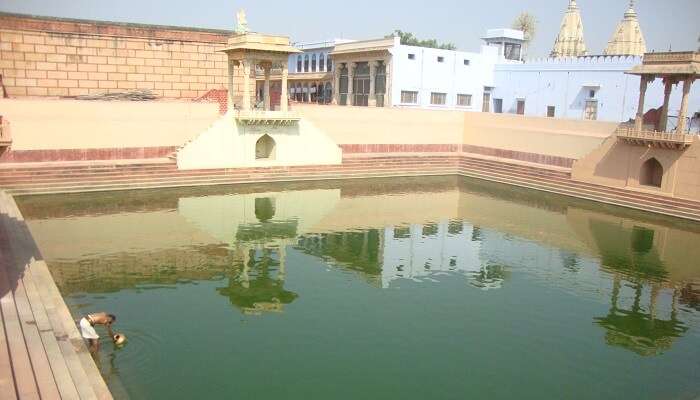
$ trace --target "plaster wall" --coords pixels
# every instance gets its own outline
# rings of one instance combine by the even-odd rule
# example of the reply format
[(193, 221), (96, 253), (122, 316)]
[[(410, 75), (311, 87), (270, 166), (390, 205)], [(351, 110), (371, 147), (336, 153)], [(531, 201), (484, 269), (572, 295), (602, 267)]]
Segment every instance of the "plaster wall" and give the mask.
[[(547, 106), (555, 106), (555, 118), (583, 119), (586, 100), (595, 99), (598, 103), (598, 121), (625, 122), (635, 117), (639, 95), (639, 77), (624, 73), (642, 62), (642, 57), (632, 57), (589, 57), (533, 60), (523, 64), (500, 64), (495, 66), (495, 87), (492, 99), (503, 99), (503, 113), (516, 113), (517, 102), (520, 98), (525, 101), (525, 115), (547, 117)], [(658, 79), (649, 85), (646, 96), (645, 111), (663, 106), (664, 90), (662, 81)], [(675, 128), (681, 100), (682, 84), (674, 87), (670, 100), (669, 127)], [(690, 116), (695, 112), (700, 111), (700, 87), (696, 85), (691, 91), (689, 106)]]
[(31, 150), (64, 149), (120, 148), (167, 146), (178, 146), (203, 131), (219, 117), (218, 104), (170, 101), (154, 102), (56, 100), (22, 98), (24, 99), (0, 99), (0, 114), (11, 122), (13, 136), (12, 151)]
[(385, 144), (389, 143), (414, 144), (461, 143), (464, 121), (463, 112), (447, 110), (443, 111), (412, 109), (330, 106), (299, 106), (294, 107), (304, 118), (311, 122), (330, 137), (338, 144), (355, 144), (359, 143), (374, 144)]
[[(296, 124), (283, 126), (273, 125), (249, 125), (237, 123), (232, 114), (227, 114), (216, 121), (211, 127), (178, 150), (177, 155), (178, 169), (256, 167), (302, 165), (323, 165), (340, 164), (342, 159), (342, 151), (332, 139), (310, 121), (302, 119)], [(256, 142), (266, 134), (275, 141), (274, 157), (263, 159), (256, 159)]]
[[(498, 60), (498, 49), (491, 46), (482, 46), (481, 53), (444, 50), (403, 45), (397, 45), (392, 48), (392, 106), (415, 107), (442, 109), (457, 109), (467, 111), (481, 111), (484, 87), (494, 86), (494, 66)], [(401, 103), (401, 91), (418, 91), (418, 104)], [(431, 105), (431, 96), (433, 92), (446, 94), (446, 103), (442, 105)], [(457, 106), (457, 94), (466, 94), (472, 96), (471, 106)], [(409, 59), (409, 54), (414, 55), (414, 59)], [(437, 57), (442, 57), (443, 61), (439, 62)], [(469, 65), (465, 65), (466, 59)]]
[[(614, 136), (608, 139), (592, 152), (575, 163), (572, 170), (572, 179), (608, 186), (633, 189), (664, 194), (687, 199), (700, 200), (700, 144), (700, 140), (696, 137), (694, 143), (685, 150), (675, 150), (633, 145), (619, 140)], [(640, 184), (641, 168), (644, 163), (651, 158), (656, 158), (663, 168), (663, 175), (661, 187), (657, 188)]]
[(516, 115), (481, 113), (466, 113), (462, 115), (464, 120), (463, 143), (466, 145), (509, 150), (521, 152), (548, 155), (573, 159), (579, 159), (598, 147), (606, 138), (613, 134), (618, 124), (595, 121), (576, 121), (560, 119), (525, 117)]

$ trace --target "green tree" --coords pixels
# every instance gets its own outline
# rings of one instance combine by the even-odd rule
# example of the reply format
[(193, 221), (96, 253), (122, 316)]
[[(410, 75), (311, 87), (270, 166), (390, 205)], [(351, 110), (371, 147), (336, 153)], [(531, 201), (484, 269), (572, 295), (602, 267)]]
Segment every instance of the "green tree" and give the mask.
[(384, 37), (388, 38), (396, 36), (400, 37), (400, 44), (421, 47), (434, 48), (448, 50), (456, 50), (456, 46), (452, 43), (438, 43), (436, 39), (421, 40), (414, 36), (412, 33), (399, 30), (396, 30), (392, 33)]
[(535, 16), (527, 12), (523, 12), (518, 15), (512, 24), (513, 29), (519, 30), (524, 32), (524, 39), (525, 41), (523, 51), (523, 57), (527, 54), (527, 50), (530, 44), (534, 39), (536, 34), (537, 26), (538, 21)]

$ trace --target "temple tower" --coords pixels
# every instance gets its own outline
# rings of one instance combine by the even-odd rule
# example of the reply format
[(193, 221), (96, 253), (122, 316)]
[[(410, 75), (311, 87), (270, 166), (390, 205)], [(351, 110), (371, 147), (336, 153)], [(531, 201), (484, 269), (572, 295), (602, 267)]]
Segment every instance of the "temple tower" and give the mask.
[(634, 9), (634, 0), (631, 0), (629, 7), (625, 13), (623, 19), (618, 25), (604, 52), (605, 55), (625, 55), (642, 56), (646, 51), (646, 45), (636, 13)]
[(570, 0), (568, 8), (564, 16), (559, 33), (556, 39), (553, 49), (551, 53), (551, 57), (577, 57), (586, 55), (587, 51), (584, 39), (583, 26), (580, 11), (575, 0)]

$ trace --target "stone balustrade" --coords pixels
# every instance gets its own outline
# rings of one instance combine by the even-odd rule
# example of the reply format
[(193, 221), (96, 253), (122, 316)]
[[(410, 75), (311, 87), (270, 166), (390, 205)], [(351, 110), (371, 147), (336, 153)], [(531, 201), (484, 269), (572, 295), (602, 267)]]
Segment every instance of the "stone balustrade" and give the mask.
[(618, 127), (615, 134), (619, 139), (631, 144), (681, 150), (691, 145), (698, 135), (694, 135), (644, 130), (640, 131), (631, 126), (623, 126)]
[(234, 118), (238, 121), (248, 125), (289, 125), (298, 122), (301, 118), (299, 114), (293, 111), (279, 111), (257, 110), (236, 110), (234, 113)]

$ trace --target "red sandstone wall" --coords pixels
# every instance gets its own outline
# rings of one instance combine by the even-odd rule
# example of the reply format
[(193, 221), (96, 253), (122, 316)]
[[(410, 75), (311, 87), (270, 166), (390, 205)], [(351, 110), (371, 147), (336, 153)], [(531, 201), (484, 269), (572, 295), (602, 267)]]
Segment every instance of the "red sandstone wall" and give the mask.
[(211, 89), (223, 89), (227, 81), (227, 65), (225, 55), (215, 51), (223, 47), (231, 32), (143, 25), (28, 17), (0, 13), (0, 72), (10, 96), (70, 96), (136, 89), (148, 89), (159, 96), (167, 98), (197, 98)]

